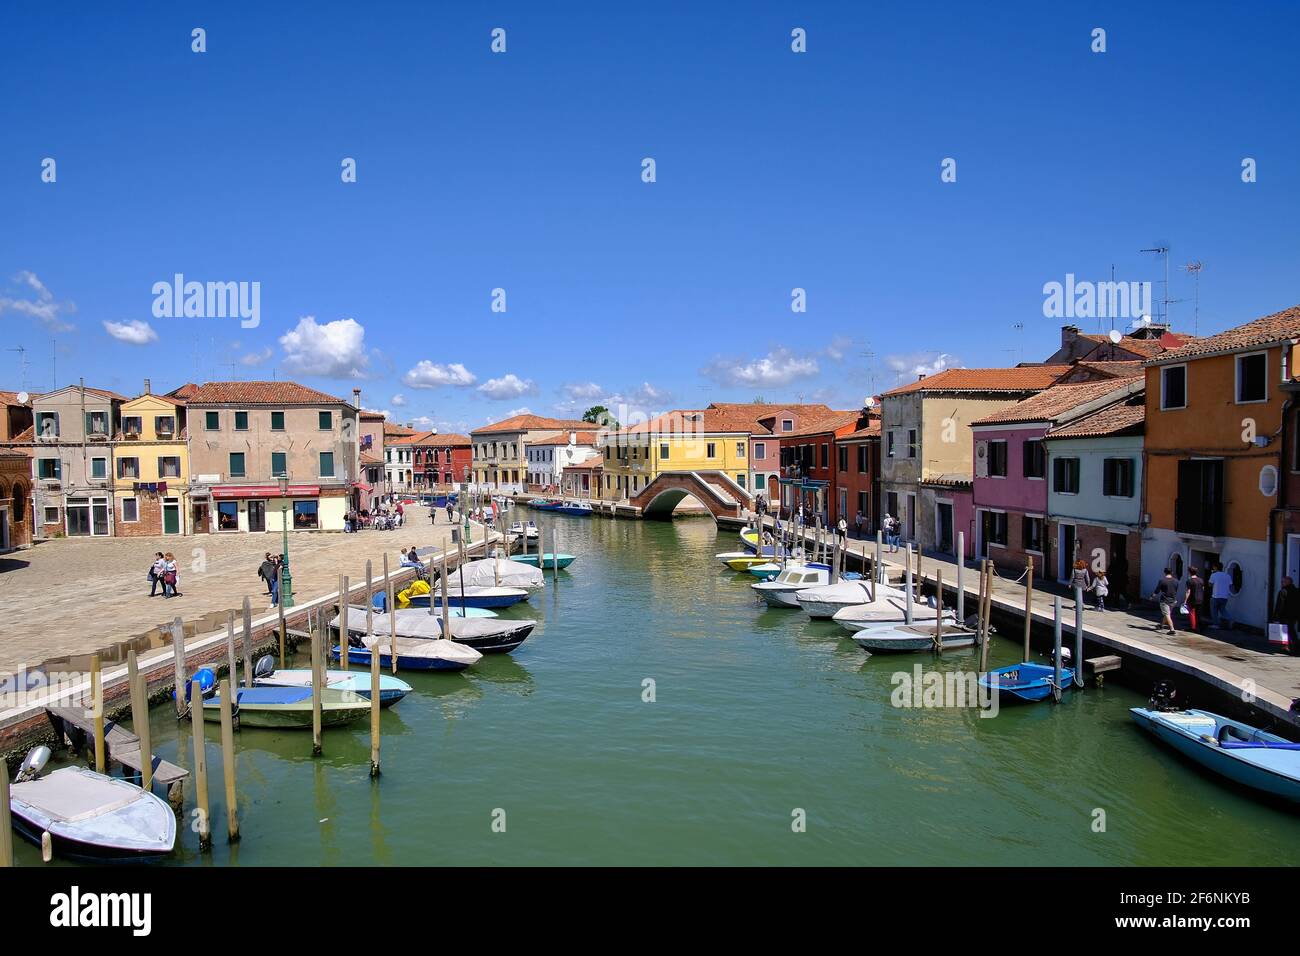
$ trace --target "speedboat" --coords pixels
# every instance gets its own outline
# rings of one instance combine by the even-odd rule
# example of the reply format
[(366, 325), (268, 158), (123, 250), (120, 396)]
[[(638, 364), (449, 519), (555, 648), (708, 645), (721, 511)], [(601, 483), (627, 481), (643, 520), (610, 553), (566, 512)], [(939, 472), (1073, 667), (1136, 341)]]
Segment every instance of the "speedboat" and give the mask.
[(768, 561), (765, 563), (751, 566), (748, 570), (749, 574), (757, 578), (761, 581), (771, 581), (784, 569), (782, 564), (775, 561)]
[[(870, 602), (872, 594), (870, 583), (862, 580), (841, 580), (840, 582), (802, 590), (797, 593), (798, 604), (814, 619), (824, 619), (833, 617), (837, 612), (845, 608)], [(878, 592), (883, 594), (886, 589), (882, 586), (878, 586)]]
[[(528, 600), (529, 592), (523, 588), (484, 586), (472, 586), (458, 587), (454, 581), (449, 589), (447, 602), (453, 607), (458, 606), (486, 608), (504, 608)], [(437, 590), (430, 595), (412, 599), (412, 606), (428, 606), (430, 599), (436, 606), (441, 606), (443, 602), (441, 591)]]
[[(498, 616), (496, 611), (486, 608), (453, 606), (449, 609), (452, 616), (472, 618), (493, 618)], [(417, 605), (412, 603), (415, 598), (423, 597), (422, 606), (427, 609), (429, 603), (427, 585), (422, 594), (416, 594), (412, 597), (408, 596), (407, 604), (403, 607), (400, 599), (396, 602), (398, 613)], [(372, 606), (377, 613), (386, 613), (386, 594), (381, 590), (372, 597)], [(359, 608), (363, 621), (365, 614), (365, 608)], [(359, 609), (353, 608), (351, 613), (355, 613)]]
[(509, 529), (509, 533), (516, 536), (524, 535), (530, 540), (538, 539), (539, 531), (534, 521), (530, 520), (525, 524), (522, 522), (516, 522), (511, 525)]
[(1151, 707), (1130, 709), (1135, 721), (1158, 739), (1207, 769), (1243, 786), (1300, 804), (1300, 744), (1244, 723), (1204, 710), (1161, 710), (1154, 697)]
[(10, 807), (12, 823), (21, 836), (39, 846), (44, 833), (49, 832), (54, 853), (76, 860), (117, 863), (154, 860), (171, 852), (175, 843), (176, 815), (167, 803), (155, 795), (123, 779), (114, 778), (83, 767), (69, 766), (41, 775), (51, 752), (44, 745), (30, 751), (10, 787)]
[(486, 558), (466, 562), (463, 566), (451, 572), (450, 591), (454, 599), (463, 584), (468, 589), (474, 587), (497, 587), (520, 588), (529, 591), (537, 591), (545, 588), (545, 578), (541, 570), (521, 562), (513, 562), (502, 556), (498, 558)]
[(570, 516), (589, 517), (593, 514), (593, 509), (590, 503), (585, 501), (577, 501), (575, 502), (560, 502), (558, 506), (554, 509), (557, 513)]
[[(533, 630), (536, 622), (532, 620), (468, 619), (450, 616), (450, 642), (462, 644), (481, 653), (508, 652), (519, 646)], [(398, 640), (399, 670), (410, 650), (412, 658), (416, 656), (411, 645), (419, 642), (448, 644), (442, 626), (442, 610), (435, 607), (433, 615), (426, 609), (399, 609), (395, 614)], [(365, 613), (354, 609), (349, 613), (350, 649), (349, 660), (369, 664), (369, 651), (360, 643), (365, 634)], [(381, 661), (389, 655), (388, 639), (389, 631), (389, 618), (376, 616), (372, 623), (374, 636), (378, 639)], [(447, 669), (428, 666), (421, 668), (414, 659), (408, 666), (417, 669)], [(329, 624), (336, 630), (340, 624), (336, 616)]]
[[(253, 686), (234, 689), (233, 711), (242, 726), (289, 729), (311, 728), (313, 721), (312, 687)], [(321, 714), (322, 726), (333, 726), (364, 718), (370, 711), (372, 703), (350, 690), (342, 690), (326, 687), (321, 690)], [(221, 698), (219, 692), (203, 699), (204, 720), (215, 722), (221, 720), (220, 709)]]
[(533, 631), (536, 622), (529, 620), (474, 620), (450, 619), (451, 641), (464, 645), (482, 654), (507, 653), (518, 647)]
[[(276, 670), (272, 656), (266, 655), (258, 660), (254, 669), (254, 686), (310, 688), (312, 684), (312, 672), (309, 668), (286, 669)], [(367, 701), (371, 700), (371, 674), (367, 671), (350, 671), (326, 670), (326, 688), (351, 691)], [(387, 707), (399, 701), (411, 691), (411, 685), (390, 674), (380, 674), (380, 707)]]
[(751, 586), (758, 596), (770, 606), (796, 608), (800, 606), (797, 596), (800, 592), (813, 588), (826, 586), (829, 582), (830, 571), (828, 567), (820, 564), (805, 564), (801, 562), (792, 564), (779, 572), (773, 580), (756, 583)]
[[(929, 623), (889, 623), (871, 624), (857, 631), (852, 636), (853, 641), (868, 652), (910, 652), (936, 649), (934, 620), (932, 615)], [(942, 646), (946, 649), (975, 646), (976, 632), (959, 624), (947, 622), (945, 614), (945, 622), (941, 624)]]

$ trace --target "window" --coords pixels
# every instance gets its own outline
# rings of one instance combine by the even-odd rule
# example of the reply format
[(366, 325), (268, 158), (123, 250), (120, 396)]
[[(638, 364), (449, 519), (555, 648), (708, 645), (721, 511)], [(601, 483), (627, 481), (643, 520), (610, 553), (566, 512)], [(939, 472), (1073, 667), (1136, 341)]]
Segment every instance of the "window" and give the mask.
[(1039, 440), (1026, 440), (1022, 446), (1022, 456), (1023, 474), (1024, 478), (1039, 479), (1045, 478), (1046, 466), (1046, 455), (1043, 442)]
[(1005, 512), (986, 512), (987, 543), (1005, 547), (1007, 543), (1007, 516)]
[(1108, 497), (1119, 497), (1130, 498), (1134, 496), (1134, 460), (1125, 458), (1108, 458), (1103, 460), (1103, 494)]
[(737, 473), (736, 478), (737, 484), (742, 488), (746, 488), (746, 475), (743, 473)]
[(43, 510), (44, 514), (44, 524), (55, 524), (60, 522), (59, 511), (58, 506), (45, 506)]
[(249, 426), (248, 411), (236, 411), (234, 414), (234, 429), (237, 431), (243, 431), (248, 430)]
[(123, 430), (124, 434), (138, 436), (142, 431), (142, 418), (138, 416), (123, 417)]
[(220, 429), (220, 423), (219, 412), (215, 411), (207, 411), (205, 414), (205, 430), (210, 431), (216, 431)]
[(160, 456), (158, 459), (158, 474), (160, 479), (180, 477), (180, 458), (177, 456)]
[(793, 419), (783, 419), (781, 422), (781, 431), (786, 432), (793, 432)]
[(1186, 459), (1178, 462), (1178, 486), (1175, 504), (1175, 532), (1217, 537), (1223, 533), (1224, 496), (1223, 463), (1222, 459)]
[(118, 478), (123, 479), (138, 479), (140, 476), (139, 459), (134, 457), (118, 458)]
[(893, 430), (890, 430), (886, 435), (886, 456), (890, 458), (895, 457), (895, 434)]
[(868, 493), (863, 491), (859, 491), (857, 501), (857, 510), (865, 519), (869, 520), (870, 515), (869, 506), (869, 500)]
[(706, 444), (706, 457), (710, 459), (716, 457), (716, 444), (711, 442)]
[(238, 503), (231, 501), (222, 501), (217, 503), (217, 531), (238, 531), (239, 524), (238, 515)]
[(284, 411), (272, 411), (270, 414), (270, 427), (272, 431), (285, 431), (285, 415)]
[(161, 435), (172, 435), (175, 431), (175, 416), (156, 416), (154, 425), (156, 434)]
[(1053, 462), (1053, 491), (1062, 494), (1078, 494), (1079, 490), (1080, 464), (1080, 458), (1056, 458)]
[(334, 456), (333, 452), (321, 452), (319, 455), (320, 473), (320, 477), (334, 477)]
[(107, 413), (102, 411), (91, 411), (86, 413), (86, 433), (89, 435), (107, 435)]
[(1267, 400), (1267, 352), (1238, 356), (1236, 365), (1237, 387), (1237, 403), (1263, 402)]
[(1044, 518), (1025, 516), (1022, 520), (1022, 545), (1025, 552), (1043, 553)]
[(122, 521), (129, 523), (133, 523), (138, 522), (139, 518), (138, 513), (138, 499), (134, 497), (129, 497), (122, 500)]
[(90, 477), (93, 479), (107, 479), (107, 458), (101, 457), (95, 457), (91, 459), (91, 470)]
[(907, 434), (908, 447), (907, 450), (907, 457), (914, 460), (918, 454), (917, 429), (908, 429)]
[(229, 453), (229, 477), (241, 477), (245, 476), (245, 453)]
[(859, 473), (866, 474), (869, 469), (868, 445), (864, 443), (857, 446), (857, 469)]
[(52, 412), (39, 412), (36, 417), (36, 433), (39, 437), (46, 438), (55, 438), (60, 434), (58, 413)]
[(1229, 590), (1231, 596), (1236, 596), (1241, 592), (1244, 581), (1243, 570), (1240, 564), (1236, 561), (1232, 561), (1226, 566), (1225, 570), (1231, 578), (1231, 582)]
[(989, 452), (988, 471), (989, 477), (1007, 477), (1008, 453), (1006, 440), (990, 440), (988, 446)]
[(37, 460), (37, 477), (43, 479), (60, 479), (61, 475), (61, 460), (57, 458), (42, 458)]
[(821, 443), (821, 468), (826, 469), (830, 467), (829, 454), (829, 443)]
[(752, 456), (754, 460), (766, 460), (766, 446), (765, 442), (760, 442), (754, 445), (753, 456)]
[(736, 457), (739, 459), (745, 459), (745, 442), (736, 442)]
[(1162, 368), (1161, 375), (1161, 410), (1171, 410), (1185, 408), (1187, 403), (1187, 382), (1186, 378), (1187, 368), (1184, 364)]
[(320, 430), (332, 430), (332, 412), (328, 411), (320, 411), (318, 414), (318, 426)]
[(848, 446), (839, 446), (837, 450), (838, 452), (838, 469), (841, 471), (848, 471)]

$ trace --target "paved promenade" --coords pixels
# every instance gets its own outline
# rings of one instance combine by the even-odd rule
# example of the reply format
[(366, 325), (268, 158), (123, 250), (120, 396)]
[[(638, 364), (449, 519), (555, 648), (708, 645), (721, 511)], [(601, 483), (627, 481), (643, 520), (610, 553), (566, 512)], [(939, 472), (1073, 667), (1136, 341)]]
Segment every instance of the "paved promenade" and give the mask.
[[(1241, 631), (1211, 630), (1203, 635), (1182, 631), (1170, 636), (1157, 630), (1158, 615), (1154, 608), (1139, 605), (1130, 611), (1095, 611), (1085, 600), (1084, 636), (1113, 649), (1194, 676), (1238, 697), (1253, 691), (1256, 706), (1270, 715), (1300, 728), (1300, 715), (1287, 713), (1292, 700), (1300, 696), (1300, 657), (1270, 651), (1265, 635)], [(1066, 645), (1072, 644), (1074, 613), (1073, 595), (1054, 582), (1035, 586), (1034, 615), (1036, 623), (1051, 626), (1053, 598), (1060, 594), (1066, 623)], [(1024, 583), (995, 576), (993, 601), (1000, 610), (1024, 616)], [(922, 573), (929, 582), (937, 570), (942, 573), (946, 588), (956, 589), (956, 562), (927, 554), (922, 558)], [(970, 565), (963, 571), (967, 615), (974, 613), (979, 571)], [(875, 556), (875, 540), (848, 539), (848, 550), (855, 555)], [(902, 571), (905, 552), (882, 554), (884, 565)]]
[[(254, 617), (266, 614), (271, 601), (256, 571), (266, 551), (280, 551), (281, 534), (239, 534), (127, 539), (115, 538), (56, 539), (0, 558), (0, 674), (55, 659), (83, 657), (121, 641), (144, 635), (179, 616), (188, 624), (203, 621), (202, 631), (223, 626), (227, 610), (240, 611), (245, 594), (250, 597)], [(431, 525), (426, 507), (406, 508), (406, 525), (394, 531), (296, 533), (290, 535), (290, 563), (295, 597), (300, 603), (337, 590), (339, 574), (347, 574), (353, 584), (364, 581), (366, 560), (372, 560), (375, 579), (380, 580), (385, 552), (394, 571), (400, 562), (399, 549), (442, 547), (451, 535), (444, 511), (438, 514), (438, 524)], [(174, 598), (149, 597), (148, 568), (157, 550), (174, 552), (180, 568), (180, 595)], [(472, 535), (477, 542), (482, 530), (476, 527)]]

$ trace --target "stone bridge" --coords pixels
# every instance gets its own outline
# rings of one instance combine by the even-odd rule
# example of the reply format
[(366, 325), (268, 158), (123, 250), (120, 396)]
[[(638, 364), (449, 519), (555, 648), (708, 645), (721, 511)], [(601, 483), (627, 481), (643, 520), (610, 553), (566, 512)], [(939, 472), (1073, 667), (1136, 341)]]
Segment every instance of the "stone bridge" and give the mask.
[(671, 519), (675, 507), (689, 494), (701, 503), (715, 518), (722, 517), (740, 518), (744, 508), (752, 507), (752, 496), (728, 475), (718, 471), (682, 471), (661, 473), (635, 496), (629, 499), (631, 504), (640, 508), (644, 518)]

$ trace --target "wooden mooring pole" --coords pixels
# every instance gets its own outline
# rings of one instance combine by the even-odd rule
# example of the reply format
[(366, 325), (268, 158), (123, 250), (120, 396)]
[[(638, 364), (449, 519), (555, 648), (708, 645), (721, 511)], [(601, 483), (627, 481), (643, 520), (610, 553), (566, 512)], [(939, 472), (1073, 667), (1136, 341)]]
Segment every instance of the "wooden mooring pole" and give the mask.
[[(316, 628), (309, 627), (312, 677), (311, 681), (312, 693), (312, 706), (313, 756), (320, 756), (322, 752), (321, 734), (322, 726), (322, 692), (327, 664), (322, 665), (322, 649), (325, 639), (323, 613), (323, 609), (317, 608), (314, 613)], [(340, 656), (347, 655), (346, 643), (340, 645)], [(328, 656), (328, 648), (326, 644), (324, 653)]]
[(375, 777), (380, 776), (380, 664), (379, 641), (371, 627), (367, 634), (371, 652), (370, 684), (371, 692), (370, 726), (371, 742), (371, 755), (370, 776)]
[[(396, 615), (394, 585), (391, 578), (388, 563), (388, 556), (385, 552), (384, 559), (385, 591), (385, 606), (388, 613), (390, 632), (391, 673), (396, 674), (398, 666)], [(432, 568), (432, 557), (429, 562)], [(432, 608), (432, 595), (430, 602)]]
[(201, 851), (209, 849), (211, 844), (205, 741), (202, 691), (197, 681), (189, 681), (187, 687), (190, 704), (191, 732), (194, 756), (194, 772), (199, 846)]
[(1084, 618), (1083, 591), (1082, 586), (1075, 586), (1075, 593), (1076, 604), (1075, 609), (1074, 634), (1074, 657), (1073, 664), (1074, 686), (1083, 687), (1083, 656)]
[[(235, 643), (235, 614), (231, 610), (228, 614), (227, 629), (227, 652), (228, 676), (232, 686), (237, 688), (239, 684)], [(244, 680), (246, 685), (251, 686), (251, 675), (245, 673)]]
[(0, 868), (8, 868), (13, 867), (14, 863), (10, 797), (10, 782), (9, 773), (6, 761), (0, 760)]
[(183, 693), (187, 678), (186, 671), (183, 622), (178, 616), (171, 625), (174, 671), (174, 681), (176, 704), (176, 715), (178, 720), (182, 719), (186, 712), (186, 704)]
[(132, 648), (128, 653), (128, 677), (132, 725), (134, 731), (139, 740), (142, 770), (141, 788), (147, 791), (151, 790), (153, 773), (147, 692), (143, 676), (139, 671), (137, 653)]
[(964, 609), (965, 605), (964, 584), (964, 532), (957, 532), (956, 576), (956, 616), (958, 624), (964, 626), (965, 622)]
[(251, 603), (249, 598), (245, 596), (242, 607), (243, 617), (242, 652), (244, 671), (244, 678), (246, 685), (251, 687), (253, 678), (252, 653), (252, 644), (253, 640), (252, 625)]
[(227, 815), (228, 842), (233, 843), (240, 839), (237, 811), (236, 780), (236, 769), (233, 727), (232, 680), (228, 678), (221, 682), (219, 691), (220, 699), (221, 735), (224, 780)]
[[(348, 576), (341, 576), (340, 588), (339, 624), (340, 656), (340, 670), (349, 671), (348, 649), (350, 645), (349, 617), (350, 603), (350, 581)], [(324, 656), (327, 663), (329, 658), (328, 650)]]
[(944, 602), (942, 570), (936, 570), (936, 619), (934, 639), (935, 648), (938, 653), (943, 653), (943, 637), (942, 614)]
[(1061, 696), (1062, 670), (1062, 627), (1061, 600), (1058, 594), (1054, 599), (1054, 678), (1053, 695), (1055, 700), (1059, 701)]
[(105, 738), (104, 715), (104, 699), (99, 655), (93, 655), (91, 659), (91, 702), (93, 718), (94, 736), (94, 759), (96, 772), (101, 774), (105, 773)]
[(1023, 633), (1023, 662), (1030, 662), (1030, 642), (1033, 614), (1033, 587), (1034, 567), (1032, 557), (1026, 561), (1025, 606)]

